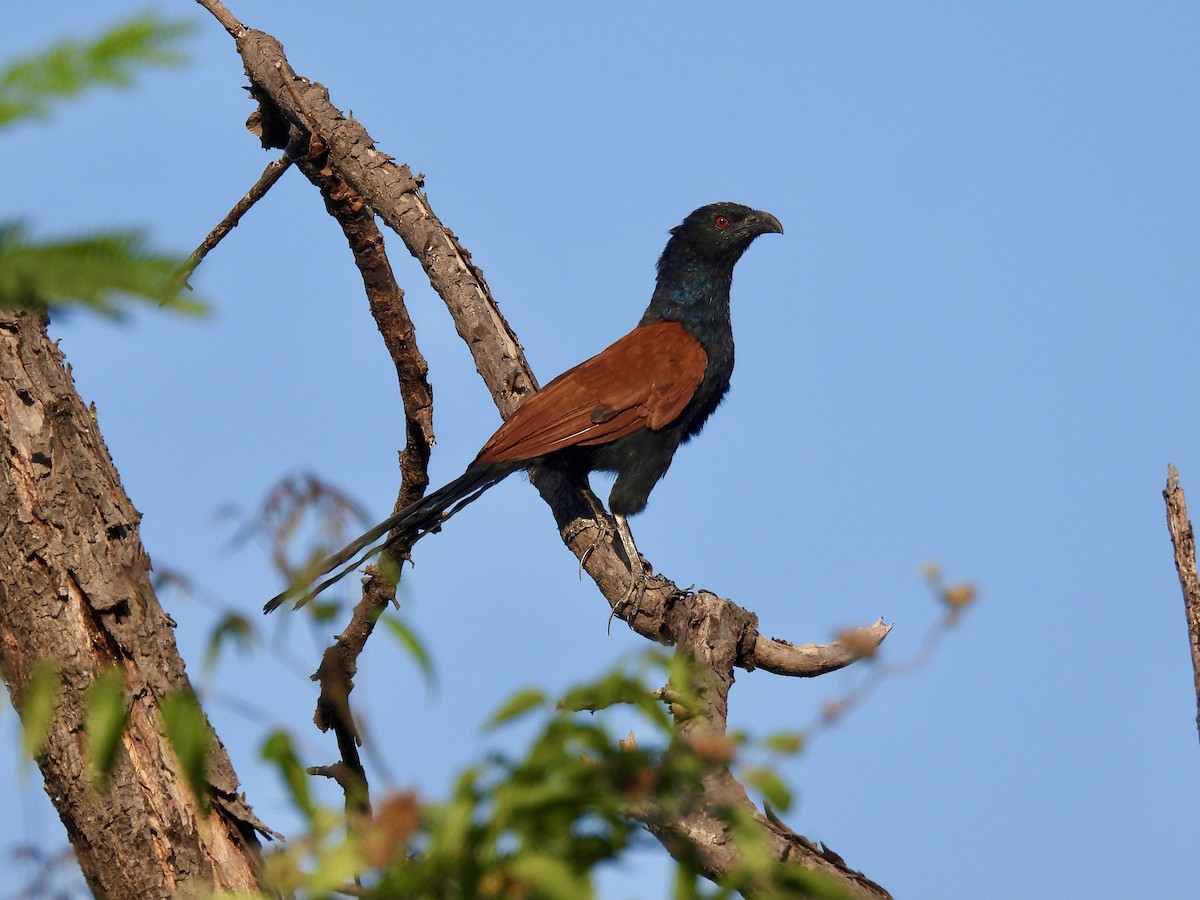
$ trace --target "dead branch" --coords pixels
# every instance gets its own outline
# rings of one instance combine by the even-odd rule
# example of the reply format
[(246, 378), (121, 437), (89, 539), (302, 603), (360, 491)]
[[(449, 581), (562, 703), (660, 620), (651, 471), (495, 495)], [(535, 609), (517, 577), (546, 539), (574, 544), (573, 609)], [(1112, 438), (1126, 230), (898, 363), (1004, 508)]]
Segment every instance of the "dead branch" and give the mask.
[(286, 154), (279, 159), (269, 164), (255, 184), (234, 206), (221, 222), (213, 228), (201, 243), (189, 256), (175, 277), (180, 284), (185, 284), (208, 253), (217, 246), (222, 239), (238, 226), (241, 219), (258, 200), (265, 196), (268, 190), (280, 179), (292, 162)]
[(783, 640), (757, 635), (752, 651), (749, 668), (759, 668), (775, 674), (798, 677), (814, 677), (836, 671), (861, 659), (870, 657), (892, 629), (880, 619), (871, 625), (858, 629), (834, 642), (821, 645), (813, 644), (795, 645)]
[[(758, 822), (776, 858), (821, 874), (846, 887), (856, 897), (888, 898), (889, 892), (846, 864), (841, 858), (769, 818), (754, 805), (727, 767), (719, 767), (705, 776), (699, 802), (665, 812), (652, 809), (641, 818), (674, 857), (699, 864), (702, 870), (715, 881), (736, 868), (739, 859), (736, 843), (730, 840), (729, 823), (731, 811)], [(724, 738), (726, 732), (729, 691), (734, 682), (734, 670), (757, 642), (756, 616), (710, 593), (702, 591), (671, 611), (671, 618), (688, 620), (672, 622), (672, 633), (678, 637), (679, 649), (698, 665), (692, 669), (695, 682), (687, 687), (702, 699), (703, 713), (676, 719), (676, 729), (681, 742)]]
[(1174, 548), (1176, 566), (1183, 594), (1194, 673), (1194, 685), (1198, 706), (1197, 724), (1200, 729), (1200, 579), (1197, 574), (1196, 547), (1192, 525), (1187, 515), (1186, 500), (1183, 490), (1180, 486), (1178, 473), (1173, 465), (1169, 465), (1167, 485), (1163, 493), (1166, 504), (1168, 526)]
[[(425, 270), (434, 289), (444, 300), (503, 416), (538, 387), (515, 335), (504, 319), (482, 275), (457, 237), (436, 218), (422, 190), (421, 179), (380, 151), (362, 125), (333, 106), (324, 87), (294, 74), (277, 40), (262, 32), (247, 29), (233, 32), (265, 124), (263, 142), (271, 146), (296, 146), (298, 133), (308, 132), (311, 157), (323, 160), (322, 168), (344, 181), (403, 241)], [(706, 663), (713, 687), (705, 693), (710, 707), (704, 726), (719, 733), (724, 731), (728, 690), (735, 665), (750, 669), (766, 661), (782, 669), (804, 669), (797, 656), (760, 641), (755, 615), (711, 594), (687, 592), (658, 575), (638, 604), (622, 615), (636, 631), (653, 640), (674, 644)], [(721, 811), (735, 805), (755, 818), (771, 840), (777, 859), (831, 875), (855, 896), (885, 897), (888, 893), (808, 841), (775, 826), (752, 805), (740, 784), (725, 769), (708, 778), (694, 815), (705, 819), (647, 817), (652, 829), (674, 854), (683, 841), (689, 854), (707, 854), (706, 870), (716, 878), (736, 861)], [(630, 572), (608, 539), (596, 543), (596, 536), (612, 533), (612, 526), (587, 486), (548, 466), (534, 466), (529, 475), (555, 515), (561, 535), (615, 609), (624, 598)], [(843, 643), (839, 650), (827, 651), (818, 667), (863, 656), (862, 648)], [(681, 733), (697, 725), (681, 722)]]
[[(326, 169), (322, 153), (299, 160), (299, 168), (320, 190), (328, 211), (340, 223), (359, 269), (370, 308), (396, 369), (405, 416), (406, 445), (400, 454), (401, 484), (395, 508), (400, 509), (420, 498), (428, 486), (428, 464), (433, 440), (432, 391), (427, 378), (428, 366), (415, 341), (415, 329), (384, 249), (384, 240), (365, 201), (347, 183)], [(361, 600), (354, 607), (350, 623), (326, 650), (314, 679), (321, 685), (314, 721), (320, 729), (334, 731), (341, 757), (338, 781), (345, 793), (347, 810), (353, 813), (370, 813), (369, 786), (358, 750), (361, 740), (349, 701), (358, 659), (386, 606), (395, 602), (395, 580), (384, 576), (377, 565), (369, 568)], [(400, 540), (386, 551), (384, 569), (397, 574), (411, 546)]]

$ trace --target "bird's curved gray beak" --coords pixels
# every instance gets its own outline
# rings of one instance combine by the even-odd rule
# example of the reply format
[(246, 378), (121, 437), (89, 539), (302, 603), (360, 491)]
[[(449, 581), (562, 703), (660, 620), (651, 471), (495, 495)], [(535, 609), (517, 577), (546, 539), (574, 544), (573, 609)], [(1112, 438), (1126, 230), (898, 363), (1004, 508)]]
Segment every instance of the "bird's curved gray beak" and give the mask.
[(760, 233), (776, 233), (783, 234), (784, 230), (783, 226), (775, 216), (765, 211), (756, 211), (756, 216), (758, 220)]

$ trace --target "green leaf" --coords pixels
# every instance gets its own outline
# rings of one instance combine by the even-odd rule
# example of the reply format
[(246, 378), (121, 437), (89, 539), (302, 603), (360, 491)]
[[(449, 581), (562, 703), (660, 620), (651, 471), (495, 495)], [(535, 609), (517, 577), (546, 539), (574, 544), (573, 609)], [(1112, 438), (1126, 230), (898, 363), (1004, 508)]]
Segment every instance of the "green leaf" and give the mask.
[(752, 812), (734, 805), (725, 808), (721, 813), (727, 824), (727, 829), (738, 854), (738, 862), (725, 881), (732, 887), (753, 883), (758, 878), (765, 876), (776, 867), (776, 860), (765, 834)]
[(315, 600), (308, 603), (305, 608), (316, 623), (323, 624), (332, 622), (342, 611), (344, 605), (338, 601)]
[(577, 873), (563, 860), (541, 853), (529, 850), (525, 850), (515, 857), (512, 863), (513, 873), (534, 887), (536, 895), (567, 900), (585, 900), (595, 896), (588, 878)]
[(307, 819), (311, 822), (317, 811), (311, 797), (307, 772), (300, 761), (291, 738), (286, 732), (276, 730), (269, 734), (260, 751), (263, 759), (275, 763), (291, 795), (293, 801)]
[(342, 841), (324, 847), (317, 857), (315, 866), (304, 886), (306, 894), (310, 896), (323, 896), (333, 892), (351, 882), (362, 869), (364, 864), (356, 842)]
[(209, 806), (207, 771), (209, 756), (212, 747), (213, 735), (199, 702), (193, 691), (186, 689), (163, 696), (160, 704), (165, 734), (182, 769), (185, 778), (202, 812), (207, 813)]
[(248, 618), (238, 613), (228, 613), (222, 617), (210, 634), (204, 664), (205, 673), (211, 673), (215, 667), (224, 644), (231, 642), (240, 650), (246, 650), (251, 646), (255, 633), (255, 627)]
[(60, 668), (52, 660), (41, 660), (35, 667), (23, 691), (20, 708), (23, 732), (22, 747), (28, 758), (36, 758), (43, 750), (50, 731), (58, 704), (58, 691), (62, 683)]
[(89, 41), (63, 41), (0, 69), (0, 126), (25, 118), (44, 117), (49, 113), (51, 103), (80, 94), (87, 88), (100, 85), (125, 86), (131, 83), (136, 67), (151, 65), (166, 66), (181, 64), (186, 58), (171, 45), (192, 30), (193, 23), (177, 20), (170, 22), (147, 12), (115, 26)]
[(773, 752), (785, 755), (796, 755), (804, 748), (805, 736), (802, 731), (787, 731), (775, 733), (766, 737), (763, 742), (764, 747)]
[(684, 718), (703, 713), (704, 705), (699, 689), (711, 676), (704, 669), (701, 665), (686, 652), (675, 654), (668, 659), (666, 665), (668, 672), (672, 703), (679, 711), (679, 715)]
[(706, 895), (701, 888), (702, 879), (694, 866), (677, 860), (673, 875), (673, 883), (672, 900), (705, 900)]
[(87, 689), (84, 698), (84, 729), (92, 782), (98, 787), (102, 787), (115, 767), (117, 755), (129, 713), (124, 693), (124, 672), (118, 667), (113, 667), (100, 674)]
[(533, 688), (526, 688), (515, 693), (486, 721), (484, 728), (490, 730), (515, 719), (535, 708), (545, 705), (547, 697), (540, 691)]
[(605, 675), (597, 681), (575, 687), (566, 693), (559, 702), (560, 708), (575, 711), (597, 712), (615, 706), (631, 706), (637, 709), (651, 721), (660, 725), (669, 724), (669, 718), (662, 704), (640, 679), (617, 669)]
[(436, 673), (431, 659), (423, 644), (407, 624), (394, 616), (387, 615), (384, 620), (385, 624), (396, 638), (407, 651), (420, 670), (427, 685), (431, 687), (436, 683)]
[(779, 811), (785, 811), (791, 806), (792, 800), (791, 791), (777, 773), (769, 769), (761, 768), (747, 769), (743, 774), (746, 782), (757, 788), (762, 794), (765, 800)]
[(110, 317), (119, 318), (122, 308), (118, 301), (125, 297), (146, 300), (182, 313), (201, 314), (208, 310), (203, 302), (183, 296), (184, 288), (175, 276), (181, 260), (149, 251), (141, 234), (136, 231), (98, 232), (56, 242), (33, 242), (19, 222), (0, 223), (0, 306), (24, 308), (60, 308), (70, 304), (81, 304)]

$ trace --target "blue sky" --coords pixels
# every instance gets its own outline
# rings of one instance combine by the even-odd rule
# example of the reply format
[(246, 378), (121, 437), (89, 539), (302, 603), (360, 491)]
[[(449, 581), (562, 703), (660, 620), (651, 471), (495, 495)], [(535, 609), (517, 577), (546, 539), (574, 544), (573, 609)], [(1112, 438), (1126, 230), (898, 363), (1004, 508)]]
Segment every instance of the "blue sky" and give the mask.
[[(643, 553), (677, 583), (706, 586), (758, 612), (765, 633), (805, 643), (881, 616), (894, 624), (888, 658), (906, 659), (939, 614), (919, 573), (926, 560), (979, 587), (980, 601), (919, 672), (890, 680), (784, 770), (799, 798), (787, 821), (904, 898), (1190, 897), (1200, 825), (1195, 707), (1185, 629), (1160, 492), (1172, 461), (1200, 510), (1200, 420), (1197, 415), (1200, 188), (1199, 9), (1190, 3), (476, 5), (468, 6), (233, 2), (236, 16), (281, 38), (294, 65), (364, 123), (382, 149), (426, 175), (431, 205), (474, 254), (543, 381), (625, 334), (643, 310), (667, 230), (699, 204), (730, 199), (774, 212), (788, 232), (758, 241), (739, 265), (733, 289), (738, 363), (730, 396), (700, 438), (684, 449), (633, 527)], [(261, 545), (237, 543), (228, 507), (250, 512), (281, 475), (309, 470), (344, 487), (380, 518), (392, 508), (402, 430), (396, 386), (341, 235), (299, 173), (290, 173), (207, 260), (193, 281), (216, 311), (203, 323), (146, 310), (119, 325), (76, 314), (53, 325), (143, 520), (142, 534), (156, 566), (188, 572), (207, 598), (163, 595), (191, 670), (258, 814), (284, 831), (291, 827), (280, 786), (256, 757), (264, 722), (290, 725), (312, 764), (332, 760), (332, 742), (307, 726), (315, 694), (306, 678), (326, 637), (297, 620), (270, 624), (266, 633), (300, 662), (292, 669), (263, 654), (227, 660), (215, 679), (202, 677), (204, 643), (218, 605), (253, 613), (279, 588)], [(531, 684), (556, 692), (643, 648), (631, 633), (605, 630), (607, 609), (562, 547), (537, 493), (513, 477), (421, 545), (404, 594), (406, 618), (430, 646), (440, 675), (433, 693), (384, 634), (367, 651), (356, 695), (388, 771), (374, 778), (439, 796), (456, 770), (520, 735), (485, 735), (478, 725), (514, 689)], [(186, 254), (248, 188), (269, 159), (241, 126), (252, 109), (231, 40), (191, 3), (155, 7), (199, 22), (188, 68), (148, 73), (132, 91), (99, 94), (0, 136), (7, 181), (3, 215), (26, 217), (42, 235), (139, 224), (164, 248)], [(397, 238), (388, 242), (430, 365), (436, 400), (434, 482), (456, 477), (499, 421), (446, 314)], [(822, 702), (854, 687), (853, 673), (805, 683), (741, 672), (730, 703), (735, 725), (765, 732), (808, 725)], [(30, 3), (8, 11), (0, 41), (4, 59), (143, 9), (141, 3), (62, 3), (52, 18)], [(15, 759), (15, 715), (0, 716), (0, 767), (20, 802), (0, 823), (0, 844), (66, 841), (36, 779)], [(602, 879), (605, 900), (666, 895), (666, 869), (654, 848)]]

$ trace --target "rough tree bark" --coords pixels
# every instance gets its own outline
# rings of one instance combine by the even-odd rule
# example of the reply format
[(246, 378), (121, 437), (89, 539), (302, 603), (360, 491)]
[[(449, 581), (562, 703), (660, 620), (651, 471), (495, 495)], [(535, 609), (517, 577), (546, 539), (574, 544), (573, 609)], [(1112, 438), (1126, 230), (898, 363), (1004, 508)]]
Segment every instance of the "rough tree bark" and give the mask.
[[(89, 885), (99, 897), (161, 897), (196, 894), (210, 889), (257, 890), (258, 833), (269, 834), (238, 792), (238, 780), (223, 747), (215, 739), (209, 767), (211, 813), (203, 813), (183, 776), (164, 734), (158, 703), (169, 693), (191, 689), (174, 640), (173, 623), (159, 605), (150, 581), (149, 562), (138, 535), (139, 515), (125, 494), (91, 412), (80, 399), (57, 346), (47, 337), (43, 315), (0, 311), (0, 642), (0, 666), (14, 706), (21, 713), (28, 680), (39, 662), (51, 660), (61, 672), (57, 711), (38, 761), (47, 793), (58, 810)], [(83, 738), (85, 692), (100, 674), (115, 668), (122, 673), (128, 721), (117, 763), (106, 785), (92, 787)]]
[(1194, 686), (1198, 706), (1197, 725), (1200, 729), (1200, 576), (1197, 571), (1196, 546), (1193, 528), (1188, 516), (1184, 491), (1180, 485), (1178, 472), (1173, 465), (1169, 465), (1167, 483), (1163, 493), (1166, 504), (1168, 527), (1174, 549), (1175, 561), (1183, 595), (1191, 655), (1193, 664)]

